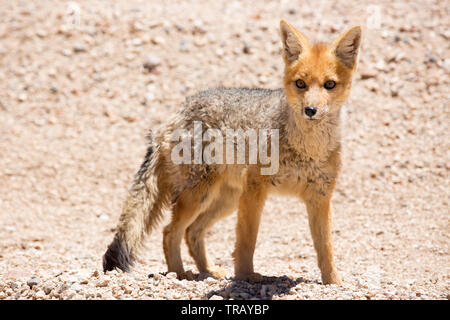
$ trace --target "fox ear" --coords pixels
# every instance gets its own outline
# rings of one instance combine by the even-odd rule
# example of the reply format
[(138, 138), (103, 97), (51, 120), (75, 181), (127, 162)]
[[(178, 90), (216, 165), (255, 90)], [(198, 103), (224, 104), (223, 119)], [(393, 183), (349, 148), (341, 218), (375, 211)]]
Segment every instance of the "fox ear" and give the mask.
[(346, 67), (351, 68), (355, 66), (360, 45), (361, 39), (361, 26), (355, 26), (348, 31), (342, 35), (335, 41), (333, 46), (335, 55)]
[(309, 42), (307, 38), (302, 34), (290, 25), (285, 21), (281, 19), (280, 25), (281, 37), (283, 45), (283, 51), (284, 49), (283, 56), (286, 63), (291, 63), (297, 60), (301, 53), (309, 47)]

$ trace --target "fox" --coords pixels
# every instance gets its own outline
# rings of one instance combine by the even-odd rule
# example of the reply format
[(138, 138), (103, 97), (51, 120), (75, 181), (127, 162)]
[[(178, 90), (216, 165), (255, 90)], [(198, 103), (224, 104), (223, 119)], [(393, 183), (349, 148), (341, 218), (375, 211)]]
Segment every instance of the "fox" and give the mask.
[[(278, 89), (246, 88), (216, 88), (200, 92), (187, 98), (182, 108), (157, 130), (149, 135), (148, 148), (143, 161), (128, 192), (113, 240), (109, 245), (102, 259), (104, 272), (117, 268), (125, 272), (130, 271), (147, 235), (161, 222), (164, 210), (171, 213), (171, 221), (163, 230), (163, 248), (168, 272), (175, 272), (180, 279), (190, 278), (184, 268), (180, 251), (183, 237), (199, 272), (209, 274), (216, 278), (223, 278), (227, 276), (226, 272), (209, 258), (205, 246), (205, 237), (208, 230), (218, 221), (237, 211), (236, 239), (233, 254), (235, 280), (260, 282), (264, 279), (261, 274), (254, 271), (253, 259), (262, 212), (266, 200), (270, 194), (294, 196), (305, 203), (311, 233), (323, 284), (342, 284), (342, 279), (337, 270), (333, 254), (331, 200), (341, 166), (340, 110), (350, 94), (353, 74), (356, 70), (361, 40), (361, 26), (354, 26), (331, 43), (313, 42), (286, 21), (280, 20), (280, 30), (284, 68), (283, 87)], [(191, 133), (196, 122), (203, 123), (202, 133), (209, 127), (224, 133), (226, 128), (239, 129), (256, 129), (269, 128), (278, 130), (278, 150), (270, 147), (270, 152), (278, 152), (278, 170), (271, 174), (262, 174), (261, 169), (268, 165), (259, 161), (255, 163), (176, 163), (172, 160), (177, 141), (173, 139), (173, 133), (181, 128)], [(204, 141), (199, 145), (204, 148)]]

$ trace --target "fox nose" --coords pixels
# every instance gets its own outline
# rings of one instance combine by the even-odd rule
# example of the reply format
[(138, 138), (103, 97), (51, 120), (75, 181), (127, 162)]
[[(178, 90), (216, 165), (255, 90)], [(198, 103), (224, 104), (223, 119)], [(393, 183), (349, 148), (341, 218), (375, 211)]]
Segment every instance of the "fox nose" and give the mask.
[(306, 106), (304, 110), (305, 114), (309, 117), (313, 117), (317, 112), (317, 108), (312, 106)]

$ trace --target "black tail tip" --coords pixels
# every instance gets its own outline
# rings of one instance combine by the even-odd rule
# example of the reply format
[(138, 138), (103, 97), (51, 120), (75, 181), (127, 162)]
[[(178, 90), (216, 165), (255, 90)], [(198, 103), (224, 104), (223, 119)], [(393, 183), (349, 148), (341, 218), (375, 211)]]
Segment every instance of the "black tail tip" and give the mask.
[(132, 260), (132, 256), (129, 251), (118, 238), (115, 238), (111, 244), (109, 245), (107, 250), (103, 257), (103, 268), (104, 272), (113, 270), (117, 268), (125, 272), (128, 272), (133, 263)]

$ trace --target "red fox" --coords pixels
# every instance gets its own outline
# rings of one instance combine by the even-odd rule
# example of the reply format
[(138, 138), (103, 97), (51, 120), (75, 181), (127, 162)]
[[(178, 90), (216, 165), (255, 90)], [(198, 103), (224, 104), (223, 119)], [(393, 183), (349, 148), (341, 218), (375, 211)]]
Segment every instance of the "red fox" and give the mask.
[[(103, 256), (103, 267), (105, 271), (117, 268), (128, 272), (144, 239), (160, 219), (163, 209), (171, 209), (172, 219), (163, 231), (163, 247), (169, 272), (176, 272), (179, 278), (187, 277), (181, 258), (180, 249), (183, 236), (199, 271), (209, 273), (215, 277), (225, 277), (225, 272), (208, 259), (205, 247), (205, 232), (216, 222), (237, 210), (236, 245), (233, 253), (235, 279), (254, 282), (261, 281), (262, 276), (254, 271), (253, 258), (261, 214), (268, 194), (273, 193), (296, 196), (306, 204), (311, 232), (324, 284), (340, 284), (341, 280), (335, 265), (333, 254), (330, 201), (341, 165), (340, 120), (340, 109), (350, 93), (352, 76), (355, 71), (361, 39), (361, 28), (357, 26), (350, 29), (330, 44), (312, 43), (301, 33), (284, 21), (280, 22), (285, 67), (283, 88), (275, 90), (236, 88), (221, 88), (201, 92), (187, 99), (182, 109), (151, 137), (145, 158), (126, 199), (114, 239)], [(260, 133), (270, 131), (271, 146), (264, 149), (276, 163), (270, 164), (273, 170), (268, 173), (261, 169), (267, 169), (268, 161), (262, 161), (261, 152), (253, 157), (251, 153), (255, 146), (243, 147), (244, 157), (238, 162), (228, 148), (214, 148), (209, 157), (197, 152), (210, 148), (206, 144), (213, 135), (216, 142), (228, 134), (227, 129), (241, 130), (247, 134), (242, 141), (246, 142), (257, 136), (257, 142), (269, 140)], [(200, 137), (200, 143), (194, 141), (194, 150), (183, 148), (173, 134), (181, 129), (191, 138)], [(184, 158), (192, 161), (173, 161), (180, 151)], [(237, 144), (232, 136), (232, 147)], [(250, 130), (255, 130), (255, 135), (249, 134)]]

